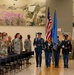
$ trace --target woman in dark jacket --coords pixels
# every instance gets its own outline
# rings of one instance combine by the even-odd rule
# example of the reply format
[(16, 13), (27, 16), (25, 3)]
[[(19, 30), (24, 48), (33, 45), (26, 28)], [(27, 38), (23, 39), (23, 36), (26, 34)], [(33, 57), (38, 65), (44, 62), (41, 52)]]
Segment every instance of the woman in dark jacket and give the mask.
[(52, 51), (53, 47), (51, 39), (50, 42), (46, 41), (45, 40), (44, 46), (45, 50), (44, 48), (45, 52), (45, 59), (46, 67), (50, 67), (51, 61)]

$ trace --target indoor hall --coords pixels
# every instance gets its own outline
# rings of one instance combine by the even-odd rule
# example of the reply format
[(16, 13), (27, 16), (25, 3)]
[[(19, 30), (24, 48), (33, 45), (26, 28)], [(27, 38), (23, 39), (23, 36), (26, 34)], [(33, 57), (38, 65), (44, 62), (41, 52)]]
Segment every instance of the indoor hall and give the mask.
[[(49, 31), (51, 35), (52, 31), (52, 27), (56, 27), (52, 24), (57, 25), (56, 31), (53, 33), (59, 36), (60, 41), (64, 40), (63, 35), (66, 34), (69, 36), (68, 39), (69, 40), (73, 43), (74, 37), (74, 0), (0, 0), (0, 52), (0, 57), (3, 57), (3, 59), (0, 58), (1, 60), (5, 60), (4, 61), (0, 61), (0, 71), (3, 72), (2, 75), (5, 73), (5, 75), (7, 74), (11, 75), (15, 74), (16, 75), (72, 75), (74, 72), (73, 73), (74, 68), (73, 63), (74, 65), (74, 56), (72, 59), (73, 54), (73, 50), (71, 53), (71, 59), (69, 61), (69, 68), (64, 68), (63, 62), (63, 58), (62, 51), (60, 53), (61, 57), (62, 57), (59, 62), (59, 68), (55, 68), (55, 67), (52, 62), (51, 65), (51, 66), (47, 68), (45, 65), (45, 55), (43, 51), (42, 53), (42, 63), (41, 67), (36, 67), (35, 47), (33, 43), (35, 38), (39, 37), (38, 36), (38, 32), (39, 33), (43, 34), (41, 36), (44, 40), (45, 42), (46, 38), (46, 30), (47, 26), (48, 18), (50, 16), (50, 27)], [(1, 54), (1, 50), (3, 46), (3, 43), (1, 46), (1, 41), (8, 42), (8, 36), (11, 40), (9, 41), (13, 41), (15, 38), (15, 36), (18, 32), (21, 36), (22, 34), (22, 50), (19, 52), (18, 51), (17, 49), (14, 56), (9, 57), (8, 55), (7, 50), (9, 45), (11, 45), (10, 42), (8, 46), (6, 44), (5, 46), (6, 50), (6, 54), (5, 55)], [(24, 43), (27, 38), (28, 35), (30, 35), (31, 45), (31, 49), (33, 52), (33, 54), (27, 55), (27, 53), (25, 53), (26, 49), (24, 46)], [(32, 62), (28, 65), (26, 64), (27, 58), (29, 58), (31, 55), (30, 62)], [(56, 18), (54, 23), (54, 16), (56, 10)], [(18, 53), (22, 53), (24, 54), (16, 54), (18, 52)], [(4, 37), (1, 37), (3, 34), (4, 34)], [(2, 54), (5, 50), (3, 49)], [(48, 15), (48, 11), (50, 14), (50, 15)], [(8, 54), (10, 55), (13, 53)], [(5, 39), (7, 41), (4, 41)], [(57, 30), (57, 33), (55, 33), (56, 32)], [(28, 46), (27, 44), (26, 47)], [(12, 52), (14, 51), (13, 49)], [(57, 24), (54, 24), (55, 23)], [(73, 46), (74, 48), (74, 45)], [(11, 60), (12, 59), (14, 60)]]

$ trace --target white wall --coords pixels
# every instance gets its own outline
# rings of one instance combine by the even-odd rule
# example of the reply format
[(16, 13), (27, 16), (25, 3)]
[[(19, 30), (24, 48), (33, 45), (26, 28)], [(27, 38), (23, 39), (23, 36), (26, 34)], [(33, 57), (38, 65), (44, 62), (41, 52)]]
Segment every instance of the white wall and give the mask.
[(62, 29), (62, 31), (67, 32), (68, 32), (72, 33), (72, 29), (73, 17), (72, 12), (73, 14), (73, 0), (46, 0), (47, 6), (48, 6), (50, 7), (50, 11), (52, 19), (53, 19), (53, 14), (56, 7), (57, 17), (57, 21), (58, 27)]
[(31, 35), (32, 45), (32, 50), (34, 50), (33, 47), (33, 41), (35, 37), (35, 34), (38, 32), (42, 32), (42, 37), (45, 38), (45, 27), (41, 27), (33, 26), (35, 27), (26, 26), (28, 27), (22, 26), (0, 26), (0, 32), (7, 32), (9, 36), (10, 35), (12, 38), (13, 39), (15, 34), (18, 32), (23, 36), (23, 43), (25, 38), (26, 39), (27, 38), (27, 34), (30, 34)]

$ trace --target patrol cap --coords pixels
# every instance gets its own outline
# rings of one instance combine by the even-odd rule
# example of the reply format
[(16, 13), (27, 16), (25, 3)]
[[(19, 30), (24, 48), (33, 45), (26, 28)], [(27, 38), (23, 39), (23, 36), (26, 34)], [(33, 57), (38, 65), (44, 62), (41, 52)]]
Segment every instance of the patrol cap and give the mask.
[(36, 33), (39, 35), (42, 35), (42, 33), (40, 32)]

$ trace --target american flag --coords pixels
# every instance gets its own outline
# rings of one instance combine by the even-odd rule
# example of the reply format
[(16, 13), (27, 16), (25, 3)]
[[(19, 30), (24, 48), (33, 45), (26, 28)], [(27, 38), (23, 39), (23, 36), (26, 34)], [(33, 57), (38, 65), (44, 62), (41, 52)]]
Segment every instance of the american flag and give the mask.
[(49, 7), (48, 9), (48, 13), (47, 18), (46, 31), (46, 40), (48, 41), (50, 39), (51, 35), (51, 26), (52, 22), (51, 17), (49, 10)]

